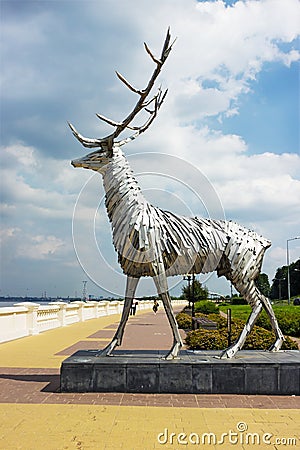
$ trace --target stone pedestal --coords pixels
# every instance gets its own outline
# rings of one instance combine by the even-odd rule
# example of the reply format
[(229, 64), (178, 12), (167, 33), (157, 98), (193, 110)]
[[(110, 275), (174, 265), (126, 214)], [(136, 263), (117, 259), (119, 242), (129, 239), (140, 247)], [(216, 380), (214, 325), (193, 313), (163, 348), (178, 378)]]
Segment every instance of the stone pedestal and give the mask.
[(127, 350), (117, 350), (112, 357), (102, 356), (95, 350), (77, 352), (62, 363), (61, 370), (61, 392), (115, 392), (150, 393), (249, 394), (282, 395), (300, 395), (300, 352), (291, 350), (273, 353), (262, 351), (240, 351), (234, 359), (218, 360), (219, 351), (181, 351), (179, 359), (168, 361), (163, 359), (165, 352), (152, 350), (131, 351)]

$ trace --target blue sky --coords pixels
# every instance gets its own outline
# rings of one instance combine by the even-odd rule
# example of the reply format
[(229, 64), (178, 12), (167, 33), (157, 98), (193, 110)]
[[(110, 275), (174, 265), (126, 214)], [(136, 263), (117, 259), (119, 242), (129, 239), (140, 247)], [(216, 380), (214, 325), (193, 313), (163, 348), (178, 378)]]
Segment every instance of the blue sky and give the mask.
[[(299, 92), (299, 62), (295, 62), (290, 67), (282, 66), (277, 63), (266, 64), (265, 68), (251, 84), (252, 92), (242, 97), (239, 101), (239, 115), (226, 119), (219, 128), (228, 133), (237, 133), (242, 136), (247, 142), (249, 152), (254, 153), (262, 153), (267, 151), (271, 151), (278, 154), (288, 152), (295, 150), (299, 151), (299, 97), (296, 92)], [(216, 121), (212, 126), (217, 127)]]
[[(178, 213), (231, 219), (270, 238), (272, 246), (266, 255), (263, 269), (272, 280), (277, 267), (286, 264), (286, 239), (300, 235), (299, 72), (299, 33), (300, 9), (298, 0), (201, 1), (189, 0), (142, 1), (124, 0), (116, 6), (109, 0), (11, 1), (1, 0), (1, 89), (1, 295), (32, 295), (71, 296), (82, 291), (82, 280), (88, 279), (88, 293), (94, 295), (122, 295), (125, 285), (112, 244), (110, 226), (102, 204), (104, 192), (100, 175), (92, 178), (89, 172), (71, 167), (70, 161), (85, 152), (71, 134), (66, 121), (72, 122), (84, 135), (100, 138), (110, 129), (96, 119), (95, 112), (120, 120), (128, 114), (135, 100), (116, 77), (114, 71), (118, 70), (135, 85), (144, 86), (153, 67), (142, 46), (145, 40), (155, 53), (159, 53), (168, 25), (177, 40), (159, 80), (169, 92), (156, 120), (145, 134), (124, 149), (147, 197), (158, 206)], [(230, 293), (227, 281), (200, 276), (211, 291)], [(290, 261), (299, 259), (300, 239), (290, 243)], [(138, 295), (154, 293), (152, 284), (146, 280), (139, 288)], [(174, 293), (180, 293), (180, 279), (169, 280)]]

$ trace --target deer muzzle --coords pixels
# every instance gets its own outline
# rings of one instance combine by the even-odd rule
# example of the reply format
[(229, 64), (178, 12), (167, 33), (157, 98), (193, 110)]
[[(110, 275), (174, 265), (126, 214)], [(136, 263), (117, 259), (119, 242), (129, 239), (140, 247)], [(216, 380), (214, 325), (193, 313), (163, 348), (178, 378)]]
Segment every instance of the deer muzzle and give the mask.
[(81, 158), (72, 160), (71, 165), (76, 168), (83, 168), (98, 171), (101, 167), (109, 162), (109, 160), (106, 161), (105, 154), (102, 152), (94, 152), (92, 153), (87, 155)]
[(84, 161), (81, 159), (76, 159), (71, 161), (71, 165), (76, 168), (79, 167), (84, 167)]
[(76, 168), (91, 168), (92, 164), (93, 166), (94, 161), (91, 157), (90, 159), (90, 155), (86, 155), (86, 156), (81, 158), (75, 159), (71, 161), (71, 165)]

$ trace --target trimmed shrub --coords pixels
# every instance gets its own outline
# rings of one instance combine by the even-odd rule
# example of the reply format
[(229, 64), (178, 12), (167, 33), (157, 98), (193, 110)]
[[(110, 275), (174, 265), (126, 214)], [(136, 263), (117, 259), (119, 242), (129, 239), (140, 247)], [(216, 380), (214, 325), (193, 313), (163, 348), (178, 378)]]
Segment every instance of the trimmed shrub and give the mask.
[[(201, 329), (188, 332), (185, 341), (188, 348), (202, 350), (224, 350), (228, 345), (227, 338), (226, 325), (223, 321), (222, 328), (215, 330), (207, 330)], [(273, 333), (255, 325), (250, 334), (247, 338), (243, 349), (254, 350), (267, 350), (273, 343), (275, 338)], [(232, 324), (232, 343), (236, 340), (244, 326), (244, 322), (237, 319)], [(298, 348), (297, 344), (286, 336), (286, 340), (283, 345), (282, 348), (286, 350), (291, 349), (297, 350)]]
[(243, 299), (245, 298), (238, 296), (233, 296), (231, 302), (232, 305), (246, 305), (248, 304), (246, 300)]
[(219, 311), (219, 310), (215, 303), (214, 303), (210, 301), (204, 300), (195, 303), (195, 312), (197, 312), (205, 314), (218, 313)]
[(189, 349), (210, 350), (220, 350), (226, 348), (227, 342), (226, 335), (218, 330), (211, 330), (200, 329), (193, 331), (189, 332), (186, 337), (185, 342)]
[[(217, 308), (217, 313), (205, 314), (200, 312), (196, 313), (196, 317), (205, 317), (217, 323), (218, 329), (214, 330), (199, 329), (194, 331), (189, 331), (186, 336), (185, 342), (189, 349), (210, 350), (222, 350), (226, 348), (228, 344), (227, 339), (227, 322), (226, 318), (220, 315)], [(243, 349), (266, 350), (274, 343), (275, 337), (271, 329), (270, 321), (266, 314), (260, 314), (261, 320), (265, 327), (258, 326), (259, 319), (250, 334), (247, 338)], [(192, 326), (192, 317), (184, 312), (180, 312), (176, 316), (178, 327), (187, 330), (191, 330)], [(233, 342), (237, 339), (245, 324), (244, 320), (236, 318), (232, 320), (232, 330), (231, 341)], [(286, 336), (282, 348), (284, 350), (292, 349), (297, 350), (299, 346), (293, 340)], [(294, 324), (296, 321), (293, 308), (288, 315), (294, 317)], [(281, 322), (282, 331), (285, 333), (283, 320)], [(291, 330), (291, 325), (288, 326), (287, 329)], [(288, 313), (287, 308), (283, 313)], [(276, 310), (276, 315), (281, 316)], [(212, 302), (203, 302), (210, 303), (215, 307)]]
[[(300, 337), (300, 312), (299, 308), (292, 307), (292, 309), (283, 307), (281, 308), (274, 307), (275, 315), (278, 321), (279, 326), (283, 334), (292, 336), (296, 337)], [(257, 325), (262, 327), (268, 330), (272, 329), (270, 321), (265, 311), (263, 311), (258, 318), (256, 322)]]
[(191, 316), (183, 312), (181, 312), (176, 315), (176, 320), (179, 328), (187, 330), (192, 328), (192, 320)]
[(285, 340), (282, 346), (282, 350), (298, 350), (298, 344), (289, 337), (287, 336), (285, 336)]

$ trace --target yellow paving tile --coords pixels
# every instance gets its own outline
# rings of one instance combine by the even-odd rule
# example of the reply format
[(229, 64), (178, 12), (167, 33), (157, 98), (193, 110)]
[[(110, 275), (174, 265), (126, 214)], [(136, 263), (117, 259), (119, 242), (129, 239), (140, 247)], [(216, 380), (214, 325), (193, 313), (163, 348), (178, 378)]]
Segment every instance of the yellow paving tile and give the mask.
[[(293, 409), (209, 408), (124, 406), (69, 404), (0, 404), (0, 450), (20, 449), (25, 450), (58, 450), (62, 449), (97, 450), (118, 448), (132, 450), (196, 448), (207, 449), (258, 449), (300, 448), (299, 424), (300, 420), (300, 411)], [(1, 367), (48, 368), (59, 368), (66, 356), (56, 356), (57, 353), (81, 340), (86, 340), (90, 335), (112, 323), (118, 323), (120, 316), (116, 315), (92, 320), (49, 331), (33, 336), (6, 343), (0, 344)], [(230, 439), (237, 441), (231, 444)]]
[[(182, 448), (217, 448), (221, 449), (238, 448), (268, 448), (274, 449), (279, 447), (278, 438), (283, 447), (299, 448), (300, 444), (298, 426), (300, 419), (300, 410), (272, 411), (271, 418), (268, 410), (259, 410), (259, 414), (265, 416), (267, 420), (262, 431), (256, 427), (256, 418), (257, 410), (243, 409), (214, 409), (214, 417), (209, 414), (213, 411), (209, 409), (185, 408), (129, 407), (90, 405), (58, 405), (2, 404), (0, 408), (0, 448), (30, 450), (90, 449), (95, 450), (121, 448), (133, 450), (159, 448), (177, 449)], [(217, 426), (219, 414), (223, 417), (222, 427)], [(178, 422), (174, 416), (182, 418), (182, 426), (178, 428)], [(291, 426), (285, 427), (286, 418)]]
[[(2, 367), (48, 368), (60, 368), (62, 362), (66, 357), (66, 355), (57, 356), (57, 353), (71, 346), (77, 342), (83, 340), (89, 340), (92, 346), (93, 340), (87, 337), (112, 324), (118, 324), (120, 319), (120, 314), (115, 314), (85, 321), (73, 324), (68, 326), (46, 331), (34, 336), (30, 336), (0, 344), (0, 359)], [(104, 345), (110, 340), (106, 339), (95, 339), (95, 341), (103, 341)], [(150, 312), (149, 311), (137, 311), (137, 316)], [(134, 320), (133, 317), (128, 320)]]
[(30, 336), (20, 339), (0, 344), (0, 358), (2, 367), (15, 367), (38, 368), (60, 368), (62, 361), (67, 358), (65, 355), (59, 356), (55, 354), (59, 352), (79, 341), (84, 340), (90, 335), (114, 322), (119, 322), (120, 315), (112, 315), (94, 319), (88, 320), (84, 322), (72, 324), (72, 325), (47, 331), (34, 336)]

